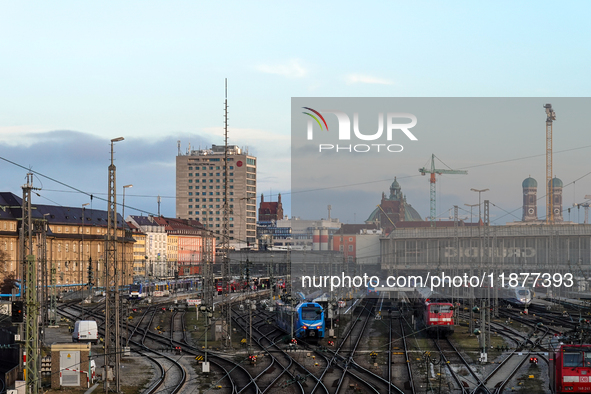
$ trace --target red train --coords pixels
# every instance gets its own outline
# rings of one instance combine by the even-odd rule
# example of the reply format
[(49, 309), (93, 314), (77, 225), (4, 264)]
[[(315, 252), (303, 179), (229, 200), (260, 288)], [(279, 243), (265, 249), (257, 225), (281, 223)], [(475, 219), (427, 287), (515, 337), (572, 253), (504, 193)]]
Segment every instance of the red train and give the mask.
[(427, 288), (417, 288), (417, 297), (415, 305), (415, 315), (419, 320), (428, 333), (436, 333), (445, 335), (454, 333), (454, 321), (453, 316), (454, 306), (447, 298), (447, 296), (431, 291)]
[(554, 388), (556, 393), (591, 393), (591, 345), (586, 344), (584, 345), (561, 345), (557, 352), (554, 353), (554, 357), (551, 361), (551, 377), (550, 375), (551, 384)]

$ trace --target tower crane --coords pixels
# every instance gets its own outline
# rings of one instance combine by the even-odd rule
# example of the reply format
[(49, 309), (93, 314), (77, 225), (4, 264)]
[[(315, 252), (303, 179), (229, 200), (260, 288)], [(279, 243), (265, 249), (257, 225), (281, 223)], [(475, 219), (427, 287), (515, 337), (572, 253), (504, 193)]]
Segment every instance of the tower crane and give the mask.
[(440, 175), (445, 174), (461, 174), (466, 175), (468, 172), (464, 170), (440, 169), (436, 169), (434, 162), (435, 156), (436, 155), (432, 154), (431, 163), (431, 169), (425, 167), (418, 169), (422, 176), (426, 174), (426, 173), (430, 173), (430, 217), (431, 227), (435, 227), (436, 209), (436, 174)]
[(545, 104), (544, 106), (547, 117), (546, 122), (546, 224), (554, 224), (554, 205), (553, 192), (552, 153), (553, 155), (552, 146), (553, 120), (556, 120), (556, 115), (551, 104)]

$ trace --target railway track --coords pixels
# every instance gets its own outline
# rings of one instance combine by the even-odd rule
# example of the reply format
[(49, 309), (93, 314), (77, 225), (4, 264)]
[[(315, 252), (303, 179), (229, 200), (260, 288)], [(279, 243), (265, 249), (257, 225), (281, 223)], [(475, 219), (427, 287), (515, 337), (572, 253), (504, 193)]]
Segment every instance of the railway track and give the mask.
[[(159, 372), (159, 376), (151, 386), (146, 390), (145, 394), (152, 394), (158, 392), (169, 394), (178, 394), (186, 383), (186, 373), (182, 365), (172, 358), (151, 349), (144, 344), (145, 340), (145, 335), (143, 335), (139, 343), (130, 339), (129, 342), (134, 346), (137, 353), (147, 358), (155, 364)], [(79, 315), (73, 312), (68, 312), (66, 308), (60, 309), (58, 307), (58, 312), (66, 316), (77, 318)], [(66, 307), (81, 312), (80, 309), (72, 305)], [(100, 326), (98, 330), (104, 333), (104, 327)], [(144, 319), (148, 311), (141, 317)], [(153, 313), (149, 322), (153, 319), (154, 315)]]
[[(288, 385), (297, 387), (294, 391), (304, 394), (305, 392), (300, 375), (290, 371), (296, 366), (305, 372), (309, 372), (302, 365), (298, 363), (277, 345), (277, 341), (285, 335), (278, 328), (272, 327), (272, 331), (266, 334), (262, 332), (261, 323), (266, 324), (266, 320), (257, 317), (258, 322), (252, 325), (254, 332), (252, 338), (260, 351), (267, 355), (270, 362), (253, 378), (257, 381), (262, 393), (270, 392), (274, 388), (281, 388), (285, 389)], [(247, 317), (234, 311), (233, 319), (245, 333), (249, 332), (249, 323)], [(287, 380), (282, 383), (281, 378), (287, 374)], [(257, 353), (254, 349), (250, 349), (253, 354)], [(269, 338), (274, 334), (274, 338)]]
[[(222, 386), (221, 392), (228, 392), (234, 394), (241, 392), (247, 394), (259, 394), (260, 390), (251, 376), (248, 372), (241, 364), (225, 358), (219, 355), (208, 353), (208, 359), (218, 370), (222, 377), (213, 385), (217, 386)], [(135, 335), (141, 335), (152, 342), (154, 346), (163, 345), (165, 346), (180, 347), (183, 353), (194, 357), (203, 354), (201, 350), (186, 343), (170, 339), (170, 336), (167, 337), (161, 334), (157, 334), (151, 331), (150, 327), (142, 328), (138, 325), (130, 325), (131, 330), (135, 330)], [(102, 322), (104, 318), (96, 313), (93, 317)], [(148, 349), (158, 354), (162, 355), (162, 352)], [(157, 310), (150, 310), (154, 317)], [(71, 313), (69, 314), (75, 318), (78, 316)], [(80, 313), (80, 307), (75, 307)]]

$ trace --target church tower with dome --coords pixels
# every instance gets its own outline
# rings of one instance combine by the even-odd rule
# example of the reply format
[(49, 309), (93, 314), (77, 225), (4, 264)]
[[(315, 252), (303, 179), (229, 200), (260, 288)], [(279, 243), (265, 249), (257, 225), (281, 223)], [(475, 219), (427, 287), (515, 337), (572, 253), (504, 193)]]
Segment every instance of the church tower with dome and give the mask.
[[(530, 176), (522, 182), (523, 194), (523, 205), (522, 222), (534, 224), (535, 223), (543, 223), (545, 220), (545, 210), (543, 219), (538, 219), (537, 210), (537, 188), (538, 184), (536, 180)], [(552, 208), (554, 216), (554, 222), (563, 222), (562, 201), (562, 193), (563, 183), (560, 179), (556, 177), (552, 179), (553, 195)]]
[(523, 194), (523, 209), (522, 222), (533, 222), (538, 220), (537, 213), (537, 187), (538, 185), (536, 180), (530, 176), (522, 182)]
[(553, 197), (552, 205), (554, 222), (563, 222), (562, 195), (563, 183), (560, 179), (556, 177), (552, 179)]
[(406, 198), (401, 191), (401, 186), (395, 178), (390, 187), (388, 198), (383, 192), (379, 206), (373, 211), (365, 222), (367, 224), (371, 224), (376, 223), (388, 233), (394, 229), (396, 223), (408, 221), (422, 221), (420, 214), (409, 204), (407, 203)]

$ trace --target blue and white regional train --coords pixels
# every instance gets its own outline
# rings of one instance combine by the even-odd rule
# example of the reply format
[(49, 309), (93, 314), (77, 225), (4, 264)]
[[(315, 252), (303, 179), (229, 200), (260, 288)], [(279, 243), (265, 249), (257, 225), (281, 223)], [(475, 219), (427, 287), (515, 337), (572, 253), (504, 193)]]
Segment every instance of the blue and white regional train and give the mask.
[(292, 316), (293, 313), (293, 327), (294, 337), (314, 341), (324, 338), (325, 332), (325, 328), (324, 311), (321, 305), (315, 302), (305, 302), (298, 305), (295, 309), (281, 302), (277, 302), (277, 322), (278, 326), (287, 332), (291, 332)]

